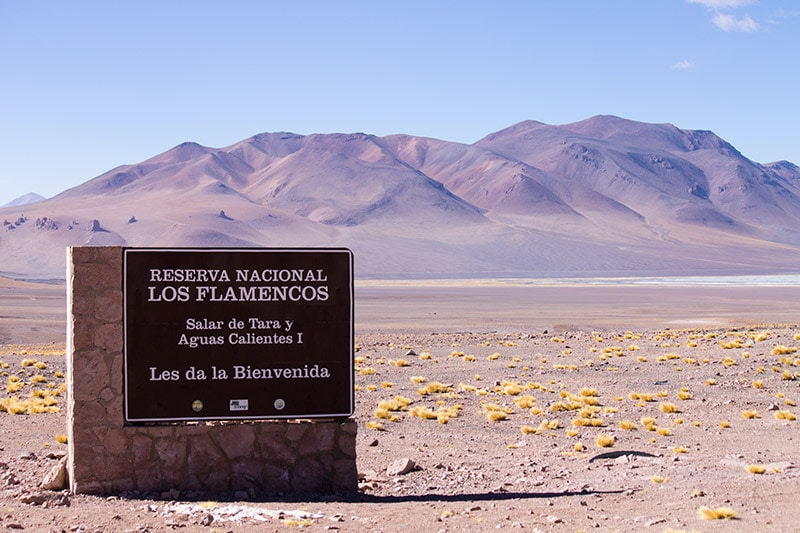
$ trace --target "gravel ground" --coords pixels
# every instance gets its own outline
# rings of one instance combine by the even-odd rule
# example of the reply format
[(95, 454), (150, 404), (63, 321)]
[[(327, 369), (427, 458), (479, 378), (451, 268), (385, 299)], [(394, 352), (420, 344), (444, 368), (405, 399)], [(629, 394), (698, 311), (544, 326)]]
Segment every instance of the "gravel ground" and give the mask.
[(40, 482), (66, 452), (64, 411), (46, 412), (63, 406), (64, 344), (7, 344), (0, 347), (6, 382), (24, 383), (17, 393), (3, 392), (4, 399), (53, 398), (55, 403), (37, 414), (0, 413), (0, 527), (38, 531), (280, 531), (295, 527), (313, 531), (477, 531), (503, 529), (554, 531), (792, 531), (797, 525), (790, 511), (800, 486), (796, 403), (800, 401), (800, 326), (634, 331), (556, 331), (528, 333), (374, 334), (358, 336), (356, 351), (359, 495), (347, 498), (327, 497), (301, 501), (235, 501), (221, 493), (199, 501), (177, 492), (143, 498), (84, 496), (40, 489)]

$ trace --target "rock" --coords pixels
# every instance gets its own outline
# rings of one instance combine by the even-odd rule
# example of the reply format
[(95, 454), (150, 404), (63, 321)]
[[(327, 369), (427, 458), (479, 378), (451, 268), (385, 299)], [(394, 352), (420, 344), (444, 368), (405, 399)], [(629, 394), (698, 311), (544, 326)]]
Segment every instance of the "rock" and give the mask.
[(22, 451), (19, 456), (20, 459), (33, 460), (37, 459), (37, 457), (34, 452), (26, 450), (27, 451)]
[(393, 462), (388, 466), (386, 471), (387, 475), (391, 476), (404, 475), (412, 471), (416, 468), (416, 463), (409, 458), (402, 458)]
[(88, 223), (86, 227), (86, 230), (92, 232), (99, 232), (104, 231), (100, 224), (99, 220), (95, 219), (91, 219)]
[(22, 503), (33, 505), (40, 505), (44, 507), (57, 506), (63, 506), (68, 507), (71, 503), (67, 494), (63, 492), (57, 494), (37, 492), (32, 493), (25, 493), (20, 496), (19, 499)]
[(67, 478), (66, 457), (62, 457), (51, 469), (45, 476), (42, 482), (41, 487), (46, 490), (57, 491), (63, 490), (67, 488)]
[(20, 484), (19, 479), (15, 476), (13, 472), (5, 472), (0, 478), (0, 485), (8, 487)]
[(34, 505), (42, 505), (47, 499), (45, 495), (41, 493), (37, 492), (38, 493), (27, 493), (20, 496), (19, 500), (23, 503)]

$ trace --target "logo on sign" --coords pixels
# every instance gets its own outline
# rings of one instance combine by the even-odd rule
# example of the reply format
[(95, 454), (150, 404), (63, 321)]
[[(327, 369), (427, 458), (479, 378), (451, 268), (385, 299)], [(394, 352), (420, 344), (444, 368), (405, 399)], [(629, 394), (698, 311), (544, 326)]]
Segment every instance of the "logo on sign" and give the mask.
[(248, 399), (239, 399), (237, 400), (230, 400), (229, 407), (229, 411), (248, 411)]

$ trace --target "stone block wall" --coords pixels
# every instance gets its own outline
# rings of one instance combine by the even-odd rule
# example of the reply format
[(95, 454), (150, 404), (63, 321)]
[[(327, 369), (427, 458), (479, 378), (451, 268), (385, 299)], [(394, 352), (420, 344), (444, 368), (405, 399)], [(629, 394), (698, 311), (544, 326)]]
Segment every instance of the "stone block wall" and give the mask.
[(225, 492), (247, 491), (250, 495), (285, 495), (349, 493), (357, 490), (357, 478), (355, 445), (357, 426), (352, 419), (341, 421), (328, 420), (177, 423), (157, 425), (125, 425), (123, 389), (123, 249), (119, 247), (87, 247), (70, 247), (67, 252), (68, 314), (67, 349), (68, 423), (68, 476), (71, 490), (76, 493), (110, 494), (128, 491), (154, 492), (176, 490), (182, 491)]

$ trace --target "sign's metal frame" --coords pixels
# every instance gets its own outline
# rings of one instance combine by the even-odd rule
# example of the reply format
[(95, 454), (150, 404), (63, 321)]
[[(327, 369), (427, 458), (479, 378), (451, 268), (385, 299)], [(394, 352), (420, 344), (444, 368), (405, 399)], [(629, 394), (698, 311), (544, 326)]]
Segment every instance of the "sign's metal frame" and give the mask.
[[(342, 418), (354, 414), (354, 308), (353, 253), (347, 248), (124, 248), (123, 274), (124, 352), (123, 369), (125, 422), (129, 424), (192, 421), (307, 418)], [(223, 281), (204, 276), (202, 282), (185, 273), (192, 271), (227, 271)], [(253, 280), (235, 273), (253, 270)], [(270, 322), (281, 329), (261, 331)], [(215, 342), (202, 346), (200, 340)], [(245, 294), (249, 299), (236, 299)]]

